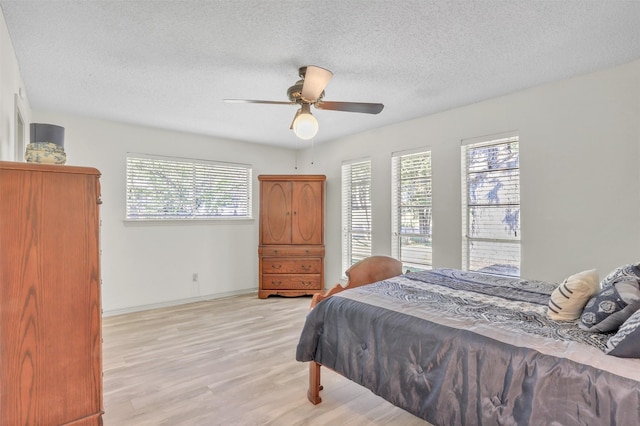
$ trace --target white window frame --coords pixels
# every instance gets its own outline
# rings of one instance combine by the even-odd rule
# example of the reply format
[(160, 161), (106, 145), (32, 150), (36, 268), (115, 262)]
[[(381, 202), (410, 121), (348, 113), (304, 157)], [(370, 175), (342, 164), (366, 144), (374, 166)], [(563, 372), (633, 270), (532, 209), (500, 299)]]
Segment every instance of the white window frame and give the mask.
[[(428, 146), (416, 149), (392, 153), (392, 212), (392, 256), (399, 260), (403, 263), (403, 269), (416, 270), (427, 270), (432, 268), (432, 232), (433, 228), (432, 213), (432, 185), (431, 152)], [(415, 159), (426, 163), (427, 167), (420, 175), (405, 179), (402, 178), (402, 167), (415, 167)]]
[(27, 134), (27, 127), (24, 115), (20, 106), (19, 95), (16, 93), (14, 96), (15, 115), (14, 120), (14, 143), (15, 161), (19, 162), (24, 161), (24, 157), (26, 146), (25, 142)]
[[(252, 220), (252, 167), (246, 164), (224, 162), (136, 153), (126, 153), (126, 187), (125, 220), (134, 222), (228, 220)], [(165, 194), (164, 198), (156, 197), (155, 194)], [(144, 199), (145, 193), (154, 194)]]
[[(515, 131), (483, 137), (463, 140), (461, 145), (462, 177), (462, 267), (466, 270), (473, 270), (502, 275), (514, 276), (519, 277), (521, 265), (520, 186), (520, 146), (519, 137)], [(483, 149), (489, 147), (510, 144), (515, 144), (517, 151), (517, 163), (512, 162), (496, 169), (488, 169), (474, 173), (469, 171), (467, 156), (470, 149)], [(469, 188), (469, 183), (474, 176), (488, 175), (490, 172), (494, 176), (498, 173), (509, 174), (509, 181), (510, 188), (504, 190), (501, 197), (496, 197), (497, 202), (481, 200), (471, 200)], [(477, 237), (473, 235), (474, 224), (473, 211), (488, 210), (495, 207), (508, 209), (508, 216), (500, 217), (490, 220), (485, 218), (485, 226), (482, 231), (490, 233), (488, 222), (494, 227), (494, 236)], [(473, 257), (474, 245), (477, 251), (482, 245), (485, 249), (493, 251), (492, 255)], [(500, 202), (501, 198), (507, 201)]]
[[(371, 159), (360, 159), (342, 163), (342, 275), (345, 279), (345, 271), (356, 262), (371, 255), (372, 241), (372, 206), (371, 199), (372, 195), (371, 180)], [(353, 214), (354, 198), (357, 195), (361, 196), (358, 205), (359, 217), (355, 218)], [(354, 182), (354, 167), (362, 168), (365, 173), (358, 180)], [(359, 240), (362, 244), (354, 253), (354, 240)], [(357, 187), (361, 190), (360, 194), (354, 194)], [(355, 230), (358, 221), (361, 227)]]

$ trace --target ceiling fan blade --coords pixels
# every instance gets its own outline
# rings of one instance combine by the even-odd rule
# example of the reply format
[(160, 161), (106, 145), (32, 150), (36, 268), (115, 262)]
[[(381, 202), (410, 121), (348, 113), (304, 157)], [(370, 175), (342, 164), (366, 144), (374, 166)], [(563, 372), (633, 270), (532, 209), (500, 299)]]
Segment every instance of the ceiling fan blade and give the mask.
[(289, 101), (278, 101), (258, 100), (236, 99), (223, 99), (224, 102), (229, 103), (250, 103), (267, 104), (288, 105), (293, 105), (296, 103)]
[(378, 103), (371, 103), (349, 102), (340, 102), (322, 101), (315, 104), (315, 107), (319, 109), (341, 111), (363, 113), (372, 114), (376, 114), (380, 113), (383, 109), (385, 105)]
[(321, 95), (325, 87), (334, 74), (331, 71), (317, 66), (307, 66), (305, 73), (301, 96), (306, 101), (312, 103), (316, 101)]

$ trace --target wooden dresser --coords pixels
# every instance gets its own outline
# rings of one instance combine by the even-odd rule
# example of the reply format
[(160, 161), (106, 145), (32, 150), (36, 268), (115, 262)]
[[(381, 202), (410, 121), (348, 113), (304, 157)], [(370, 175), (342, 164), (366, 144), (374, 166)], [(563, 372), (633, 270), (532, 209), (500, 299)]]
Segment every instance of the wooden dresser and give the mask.
[(326, 176), (322, 175), (260, 175), (260, 243), (258, 252), (259, 256), (259, 298), (265, 298), (270, 295), (293, 296), (309, 295), (322, 292), (324, 288), (324, 192)]
[(103, 411), (100, 273), (99, 212), (100, 196), (99, 171), (91, 168), (8, 162), (0, 162), (0, 426), (30, 425), (71, 425), (78, 426), (101, 425)]

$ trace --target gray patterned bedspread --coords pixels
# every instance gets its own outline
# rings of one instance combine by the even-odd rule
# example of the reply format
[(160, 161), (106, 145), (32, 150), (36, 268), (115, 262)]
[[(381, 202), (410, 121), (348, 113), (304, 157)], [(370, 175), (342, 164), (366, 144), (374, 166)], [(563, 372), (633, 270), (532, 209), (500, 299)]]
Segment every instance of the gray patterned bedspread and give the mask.
[(309, 313), (298, 344), (296, 356), (297, 361), (315, 361), (362, 385), (394, 404), (436, 425), (640, 425), (640, 360), (618, 358), (603, 354), (603, 349), (610, 335), (584, 332), (573, 322), (555, 322), (545, 317), (549, 298), (556, 284), (447, 269), (412, 273), (339, 293), (321, 302)]

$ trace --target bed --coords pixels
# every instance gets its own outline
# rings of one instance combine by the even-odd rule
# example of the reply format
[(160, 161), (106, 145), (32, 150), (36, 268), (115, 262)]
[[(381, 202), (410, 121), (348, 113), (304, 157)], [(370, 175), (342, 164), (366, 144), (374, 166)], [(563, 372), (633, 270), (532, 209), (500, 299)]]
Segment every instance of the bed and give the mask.
[[(320, 404), (320, 368), (326, 367), (365, 387), (392, 403), (435, 425), (637, 425), (640, 417), (640, 361), (633, 352), (640, 348), (640, 280), (640, 264), (637, 268), (638, 279), (625, 275), (627, 282), (638, 289), (637, 301), (630, 300), (626, 292), (618, 306), (634, 312), (616, 320), (624, 324), (609, 327), (607, 332), (586, 328), (580, 320), (560, 321), (549, 318), (550, 301), (560, 291), (569, 289), (570, 280), (560, 284), (496, 276), (491, 274), (445, 269), (402, 274), (400, 262), (384, 256), (373, 256), (350, 268), (348, 285), (334, 287), (325, 295), (315, 295), (296, 350), (296, 360), (309, 363), (309, 401)], [(603, 284), (598, 281), (598, 288), (583, 298), (578, 315), (587, 316), (588, 307), (602, 292)], [(621, 354), (612, 355), (611, 340), (625, 347)]]

